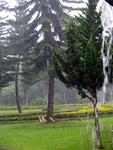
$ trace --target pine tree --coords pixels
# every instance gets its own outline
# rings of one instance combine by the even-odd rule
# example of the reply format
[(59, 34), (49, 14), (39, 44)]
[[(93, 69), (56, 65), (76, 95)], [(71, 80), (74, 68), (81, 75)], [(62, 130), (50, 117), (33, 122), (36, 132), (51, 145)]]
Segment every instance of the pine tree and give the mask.
[(11, 9), (15, 15), (15, 20), (13, 19), (8, 20), (7, 22), (10, 27), (8, 30), (9, 35), (8, 46), (9, 51), (7, 51), (8, 56), (9, 55), (10, 55), (14, 56), (12, 57), (14, 61), (15, 69), (14, 68), (15, 72), (14, 74), (15, 82), (15, 92), (17, 107), (19, 113), (22, 113), (21, 108), (19, 100), (19, 77), (20, 71), (23, 72), (20, 69), (21, 64), (22, 65), (24, 58), (25, 52), (29, 50), (28, 47), (29, 47), (26, 43), (25, 45), (27, 39), (26, 37), (28, 33), (28, 25), (29, 17), (26, 17), (26, 15), (29, 11), (26, 5), (25, 6), (26, 0), (18, 0), (17, 2), (17, 6), (13, 9)]
[(67, 14), (63, 12), (63, 9), (61, 4), (59, 0), (48, 0), (50, 1), (44, 0), (32, 0), (25, 4), (28, 5), (33, 5), (33, 6), (28, 15), (28, 16), (32, 16), (35, 14), (37, 14), (33, 20), (31, 22), (29, 25), (30, 27), (30, 31), (38, 33), (37, 34), (37, 38), (36, 36), (37, 43), (34, 44), (32, 48), (30, 53), (35, 50), (35, 55), (37, 52), (37, 60), (35, 61), (37, 69), (45, 72), (45, 69), (48, 73), (48, 106), (47, 117), (48, 123), (50, 120), (51, 122), (50, 117), (52, 117), (53, 110), (53, 106), (54, 88), (54, 79), (55, 75), (54, 74), (54, 70), (52, 64), (53, 64), (52, 57), (53, 50), (56, 48), (62, 48), (60, 47), (64, 46), (64, 41), (65, 37), (63, 28), (64, 28), (67, 21), (68, 16)]
[[(67, 42), (68, 48), (63, 56), (61, 55), (57, 52), (55, 52), (54, 60), (54, 64), (57, 75), (61, 81), (63, 81), (67, 86), (68, 87), (76, 87), (81, 95), (81, 96), (86, 97), (92, 102), (94, 108), (94, 112), (95, 124), (96, 128), (97, 142), (98, 146), (101, 146), (101, 141), (100, 126), (98, 116), (98, 109), (97, 105), (98, 101), (97, 96), (97, 91), (102, 87), (103, 83), (103, 70), (101, 56), (101, 45), (102, 41), (101, 36), (102, 30), (100, 18), (100, 15), (95, 11), (96, 7), (96, 0), (89, 0), (89, 2), (87, 8), (82, 10), (84, 15), (77, 16), (75, 20), (72, 20), (67, 29)], [(75, 22), (76, 19), (76, 23)]]
[[(7, 35), (6, 28), (6, 20), (5, 22), (6, 17), (0, 17), (0, 88), (5, 87), (3, 86), (8, 86), (8, 83), (13, 80), (13, 78), (12, 74), (13, 68), (9, 65), (11, 61), (7, 56), (6, 49), (7, 51), (6, 43), (7, 45), (7, 41), (6, 36)], [(6, 8), (7, 3), (5, 1), (1, 1), (0, 4), (0, 11), (1, 13), (4, 9), (5, 6)]]
[[(24, 44), (23, 46), (27, 45), (31, 45), (27, 48), (30, 49), (30, 53), (28, 50), (24, 53), (28, 54), (28, 56), (34, 53), (34, 50), (37, 57), (38, 58), (33, 61), (36, 65), (38, 71), (44, 71), (48, 72), (48, 99), (47, 118), (48, 122), (50, 121), (49, 117), (52, 117), (53, 109), (54, 88), (54, 79), (55, 77), (53, 65), (53, 59), (52, 61), (53, 53), (54, 49), (58, 48), (63, 49), (61, 48), (65, 46), (65, 33), (64, 29), (66, 24), (69, 17), (70, 16), (66, 14), (64, 10), (70, 9), (68, 7), (64, 7), (60, 2), (60, 0), (30, 0), (23, 5), (17, 8), (21, 10), (24, 6), (25, 7), (29, 9), (29, 11), (25, 18), (23, 16), (22, 20), (28, 19), (26, 23), (28, 25), (26, 33), (27, 39), (23, 35), (24, 39)], [(26, 67), (27, 68), (29, 68), (29, 64), (25, 63)], [(27, 70), (28, 75), (29, 74), (28, 69)]]

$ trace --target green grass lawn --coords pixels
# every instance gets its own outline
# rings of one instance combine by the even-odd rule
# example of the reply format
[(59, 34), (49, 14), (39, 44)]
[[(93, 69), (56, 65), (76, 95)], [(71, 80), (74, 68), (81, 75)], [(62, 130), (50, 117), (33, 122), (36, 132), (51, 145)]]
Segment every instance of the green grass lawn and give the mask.
[[(76, 114), (87, 113), (91, 113), (93, 112), (93, 108), (92, 104), (62, 104), (60, 105), (54, 105), (54, 113), (60, 114), (62, 114), (60, 113), (65, 114), (70, 112), (70, 114)], [(22, 114), (27, 113), (45, 113), (47, 110), (47, 106), (45, 105), (41, 105), (37, 106), (22, 106)], [(16, 106), (0, 106), (0, 115), (15, 114), (15, 115), (19, 113), (18, 112)], [(111, 103), (107, 103), (109, 104), (101, 104), (97, 105), (99, 106), (99, 111), (103, 113), (106, 112), (112, 112), (113, 114), (113, 104)]]
[[(95, 146), (94, 127), (93, 120), (83, 120), (81, 121), (64, 121), (58, 122), (51, 124), (41, 124), (34, 122), (36, 123), (20, 124), (15, 124), (5, 125), (1, 124), (0, 127), (0, 147), (4, 148), (8, 148), (12, 150), (96, 150), (92, 148)], [(113, 122), (113, 117), (108, 117), (110, 118), (102, 118), (101, 120), (102, 136), (102, 140), (105, 147), (105, 150), (113, 150), (113, 143), (112, 145), (113, 139), (113, 128), (112, 130)]]
[[(43, 116), (47, 114), (46, 113), (47, 109), (45, 105), (41, 105), (37, 106), (22, 106), (22, 112), (20, 115), (16, 109), (16, 106), (0, 106), (0, 122), (3, 121), (16, 121), (33, 120), (37, 120), (39, 116)], [(62, 105), (55, 105), (54, 108), (53, 117), (56, 118), (71, 118), (88, 117), (92, 117), (93, 115), (93, 108), (91, 104), (64, 104)], [(99, 109), (99, 115), (105, 116), (113, 115), (113, 104), (100, 104), (98, 105)]]
[[(18, 114), (18, 111), (16, 110), (2, 110), (1, 112), (0, 110), (0, 115), (6, 114), (4, 115), (11, 114)], [(28, 110), (22, 110), (22, 113), (29, 113), (38, 112), (42, 112), (40, 110), (30, 109)]]

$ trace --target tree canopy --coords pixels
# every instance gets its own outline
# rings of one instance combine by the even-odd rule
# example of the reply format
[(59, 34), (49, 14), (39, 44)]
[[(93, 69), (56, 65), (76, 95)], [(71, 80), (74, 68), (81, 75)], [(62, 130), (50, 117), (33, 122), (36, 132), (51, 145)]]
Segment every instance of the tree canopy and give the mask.
[(102, 40), (101, 36), (102, 30), (100, 19), (100, 15), (95, 11), (96, 6), (96, 2), (90, 2), (89, 0), (88, 8), (82, 10), (83, 14), (71, 21), (68, 26), (66, 36), (67, 34), (67, 43), (68, 49), (65, 51), (64, 56), (61, 55), (57, 52), (55, 52), (54, 62), (55, 66), (56, 72), (60, 80), (64, 82), (68, 87), (76, 87), (82, 95), (90, 97), (96, 97), (97, 91), (97, 90), (101, 88), (103, 83), (103, 70), (101, 56), (101, 46)]

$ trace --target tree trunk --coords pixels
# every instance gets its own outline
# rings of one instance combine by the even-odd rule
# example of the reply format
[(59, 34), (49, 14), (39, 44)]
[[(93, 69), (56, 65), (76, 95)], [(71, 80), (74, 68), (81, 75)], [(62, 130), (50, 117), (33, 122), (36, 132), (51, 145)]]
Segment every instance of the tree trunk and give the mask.
[[(23, 90), (24, 92), (24, 102), (25, 106), (29, 106), (28, 95), (27, 91), (25, 89)], [(28, 89), (27, 88), (27, 90), (28, 90)]]
[(51, 70), (49, 72), (49, 80), (48, 87), (49, 85), (48, 89), (49, 87), (48, 92), (48, 100), (47, 113), (47, 117), (46, 115), (47, 122), (51, 122), (50, 116), (51, 118), (53, 114), (53, 107), (54, 99), (53, 101), (54, 97), (54, 72), (55, 71)]
[(15, 82), (15, 89), (16, 99), (17, 109), (19, 113), (23, 112), (21, 111), (21, 107), (19, 101), (19, 94), (18, 83), (19, 69), (19, 63), (18, 61), (16, 68)]
[(97, 145), (100, 149), (102, 147), (101, 134), (100, 126), (98, 114), (98, 108), (97, 101), (98, 103), (97, 98), (95, 98), (93, 102), (94, 112), (95, 126), (96, 133), (97, 141)]

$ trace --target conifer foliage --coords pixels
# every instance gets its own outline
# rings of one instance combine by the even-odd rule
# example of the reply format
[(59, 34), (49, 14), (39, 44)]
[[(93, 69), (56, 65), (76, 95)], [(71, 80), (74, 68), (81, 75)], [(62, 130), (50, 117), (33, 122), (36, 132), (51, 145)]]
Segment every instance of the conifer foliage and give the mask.
[(28, 33), (29, 41), (30, 42), (34, 39), (35, 39), (33, 45), (31, 42), (32, 47), (30, 53), (34, 52), (34, 50), (36, 55), (37, 53), (37, 58), (35, 62), (38, 70), (45, 71), (45, 68), (48, 73), (48, 101), (47, 118), (48, 122), (51, 121), (49, 118), (52, 117), (53, 110), (53, 106), (54, 88), (54, 72), (52, 56), (53, 54), (53, 50), (56, 48), (60, 48), (65, 45), (64, 44), (65, 37), (64, 32), (64, 28), (68, 18), (68, 15), (63, 11), (63, 7), (60, 2), (59, 0), (32, 0), (28, 2), (25, 4), (29, 7), (32, 6), (27, 16), (25, 17), (31, 16), (31, 17), (28, 24), (29, 24), (29, 31), (32, 31), (32, 33), (36, 33), (35, 36), (30, 38)]
[[(65, 52), (64, 56), (62, 56), (57, 52), (55, 52), (54, 60), (54, 64), (57, 76), (62, 81), (68, 86), (66, 87), (76, 87), (81, 95), (81, 96), (86, 97), (93, 103), (94, 109), (94, 113), (96, 129), (97, 141), (97, 142), (100, 147), (101, 143), (100, 128), (98, 117), (98, 112), (97, 101), (98, 103), (97, 96), (97, 91), (102, 87), (104, 75), (103, 77), (103, 71), (101, 55), (101, 46), (102, 41), (101, 37), (102, 29), (100, 19), (100, 15), (95, 11), (96, 7), (96, 0), (89, 0), (89, 2), (86, 9), (83, 9), (83, 14), (71, 21), (67, 28), (67, 42), (68, 48)], [(75, 22), (76, 19), (76, 24)]]

